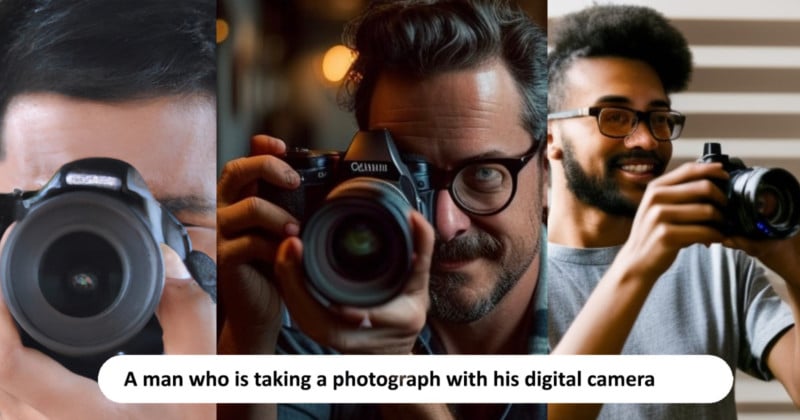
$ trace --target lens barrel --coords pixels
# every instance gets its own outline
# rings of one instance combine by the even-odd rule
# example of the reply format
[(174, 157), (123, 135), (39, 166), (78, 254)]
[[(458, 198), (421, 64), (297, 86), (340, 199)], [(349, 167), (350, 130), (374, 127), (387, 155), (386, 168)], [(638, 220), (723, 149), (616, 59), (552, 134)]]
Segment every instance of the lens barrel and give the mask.
[(399, 189), (391, 183), (376, 178), (360, 177), (348, 180), (336, 186), (329, 194), (326, 201), (308, 221), (302, 236), (304, 243), (304, 263), (310, 288), (322, 301), (357, 306), (373, 306), (386, 302), (401, 291), (410, 271), (413, 248), (412, 232), (408, 220), (409, 213), (413, 208)]
[(106, 194), (90, 191), (75, 191), (50, 198), (33, 207), (25, 217), (11, 228), (0, 259), (0, 282), (10, 311), (21, 328), (43, 346), (58, 353), (71, 356), (93, 355), (113, 349), (136, 335), (152, 318), (163, 289), (163, 262), (159, 245), (142, 219), (124, 202)]
[(770, 169), (755, 167), (731, 171), (730, 187), (728, 207), (729, 211), (729, 222), (733, 227), (734, 233), (743, 235), (753, 238), (784, 238), (795, 234), (800, 228), (800, 185), (794, 176), (787, 171), (779, 168)]

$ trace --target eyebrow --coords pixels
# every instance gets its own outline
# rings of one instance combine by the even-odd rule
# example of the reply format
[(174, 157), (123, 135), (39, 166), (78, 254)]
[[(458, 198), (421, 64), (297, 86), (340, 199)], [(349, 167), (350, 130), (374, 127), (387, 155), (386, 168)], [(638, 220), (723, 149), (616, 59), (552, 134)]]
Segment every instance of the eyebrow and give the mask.
[(214, 213), (216, 210), (216, 203), (204, 197), (190, 195), (188, 196), (166, 197), (161, 197), (157, 198), (161, 206), (165, 208), (175, 215), (184, 212), (201, 214)]
[[(632, 104), (632, 101), (628, 98), (624, 96), (614, 95), (607, 95), (599, 98), (594, 102), (597, 103), (627, 104), (628, 105)], [(668, 100), (659, 99), (655, 99), (648, 104), (648, 107), (663, 107), (670, 108), (671, 104)]]

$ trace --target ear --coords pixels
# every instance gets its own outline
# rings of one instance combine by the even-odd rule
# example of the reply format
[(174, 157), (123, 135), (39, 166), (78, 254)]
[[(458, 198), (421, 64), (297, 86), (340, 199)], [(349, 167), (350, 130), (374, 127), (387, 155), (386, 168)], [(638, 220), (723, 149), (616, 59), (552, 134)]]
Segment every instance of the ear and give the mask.
[(559, 160), (563, 157), (563, 152), (561, 144), (561, 138), (557, 123), (556, 125), (554, 121), (548, 121), (547, 126), (547, 158), (550, 160)]

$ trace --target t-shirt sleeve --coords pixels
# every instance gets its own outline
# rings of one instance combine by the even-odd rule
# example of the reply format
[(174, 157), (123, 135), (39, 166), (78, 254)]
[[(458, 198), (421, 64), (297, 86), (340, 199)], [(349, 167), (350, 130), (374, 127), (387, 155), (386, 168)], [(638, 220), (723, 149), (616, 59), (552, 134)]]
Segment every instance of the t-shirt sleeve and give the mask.
[(743, 318), (740, 325), (743, 329), (739, 337), (746, 341), (740, 344), (741, 352), (739, 358), (739, 368), (755, 377), (770, 381), (774, 377), (765, 363), (769, 351), (776, 340), (795, 323), (789, 306), (782, 301), (768, 281), (764, 268), (754, 259), (739, 251), (735, 251), (737, 264), (739, 269), (739, 295), (742, 300), (740, 304)]

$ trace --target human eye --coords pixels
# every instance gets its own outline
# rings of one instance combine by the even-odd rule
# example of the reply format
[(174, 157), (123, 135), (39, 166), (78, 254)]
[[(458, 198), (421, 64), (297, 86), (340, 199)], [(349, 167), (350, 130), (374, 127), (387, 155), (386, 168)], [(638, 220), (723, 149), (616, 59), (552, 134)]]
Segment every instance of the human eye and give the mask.
[(607, 108), (603, 110), (601, 115), (603, 122), (621, 126), (630, 125), (633, 117), (633, 113), (629, 111), (624, 109), (614, 108)]
[(503, 189), (504, 185), (507, 181), (507, 171), (504, 166), (497, 164), (492, 164), (478, 163), (464, 168), (461, 172), (459, 177), (462, 184), (472, 191), (482, 193), (490, 193)]

